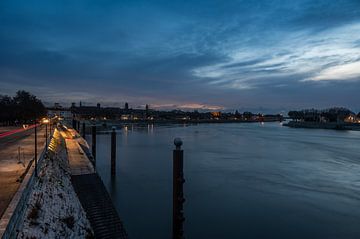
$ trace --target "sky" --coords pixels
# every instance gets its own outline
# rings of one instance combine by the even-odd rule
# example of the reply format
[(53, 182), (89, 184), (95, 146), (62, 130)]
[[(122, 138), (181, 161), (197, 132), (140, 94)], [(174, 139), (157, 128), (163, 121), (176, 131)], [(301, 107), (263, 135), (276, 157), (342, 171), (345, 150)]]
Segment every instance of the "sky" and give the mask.
[(279, 112), (285, 110), (307, 108), (326, 108), (334, 106), (342, 106), (359, 111), (360, 67), (360, 0), (203, 0), (191, 1), (145, 0), (141, 1), (77, 0), (48, 1), (24, 0), (0, 0), (0, 94), (12, 95), (18, 90), (28, 90), (48, 104), (60, 102), (64, 105), (80, 101), (89, 105), (99, 102), (103, 105), (121, 106), (125, 101), (135, 108), (150, 104), (151, 108), (168, 109), (172, 108), (189, 109), (231, 110), (235, 109)]

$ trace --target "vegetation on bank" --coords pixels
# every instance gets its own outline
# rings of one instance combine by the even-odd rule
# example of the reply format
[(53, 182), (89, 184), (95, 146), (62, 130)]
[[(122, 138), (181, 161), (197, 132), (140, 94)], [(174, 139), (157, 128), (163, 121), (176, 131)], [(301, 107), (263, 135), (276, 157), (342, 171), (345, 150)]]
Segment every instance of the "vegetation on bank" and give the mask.
[(360, 113), (356, 115), (355, 113), (350, 110), (346, 108), (329, 108), (331, 109), (319, 110), (315, 109), (311, 109), (296, 111), (291, 111), (287, 114), (291, 119), (295, 121), (308, 122), (316, 122), (329, 123), (334, 122), (339, 123), (343, 122), (352, 123), (360, 123)]
[(11, 97), (6, 95), (0, 95), (0, 124), (5, 125), (12, 125), (17, 124), (28, 123), (33, 122), (35, 118), (42, 117), (46, 115), (46, 109), (40, 99), (30, 93), (26, 91), (18, 91), (15, 96)]

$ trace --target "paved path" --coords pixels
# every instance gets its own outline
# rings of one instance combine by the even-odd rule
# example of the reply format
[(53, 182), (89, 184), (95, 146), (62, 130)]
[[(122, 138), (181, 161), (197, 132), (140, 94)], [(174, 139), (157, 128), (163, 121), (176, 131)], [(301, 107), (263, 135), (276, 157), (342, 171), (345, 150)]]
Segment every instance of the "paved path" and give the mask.
[(78, 175), (94, 173), (95, 171), (93, 167), (93, 166), (80, 146), (76, 140), (72, 139), (66, 139), (66, 144), (68, 155), (69, 165), (71, 170), (71, 174), (74, 175)]
[[(35, 130), (31, 129), (26, 131), (20, 131), (16, 133), (9, 135), (0, 139), (0, 217), (1, 217), (11, 200), (18, 188), (20, 184), (17, 180), (24, 172), (29, 161), (33, 158), (34, 154), (34, 131)], [(45, 141), (45, 128), (39, 129), (38, 136), (38, 155), (40, 155), (44, 145)], [(20, 163), (19, 160), (19, 146), (20, 148)]]

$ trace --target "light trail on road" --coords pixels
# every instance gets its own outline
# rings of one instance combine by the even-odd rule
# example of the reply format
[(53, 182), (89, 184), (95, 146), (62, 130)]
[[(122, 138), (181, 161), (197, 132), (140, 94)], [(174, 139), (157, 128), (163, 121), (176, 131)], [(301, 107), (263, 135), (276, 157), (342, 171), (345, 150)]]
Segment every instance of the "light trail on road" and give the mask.
[[(35, 127), (35, 123), (34, 125), (31, 125), (24, 129), (24, 128), (17, 129), (13, 130), (0, 134), (0, 139), (4, 138), (11, 135), (22, 132), (29, 130)], [(40, 126), (40, 124), (37, 124), (37, 126)]]

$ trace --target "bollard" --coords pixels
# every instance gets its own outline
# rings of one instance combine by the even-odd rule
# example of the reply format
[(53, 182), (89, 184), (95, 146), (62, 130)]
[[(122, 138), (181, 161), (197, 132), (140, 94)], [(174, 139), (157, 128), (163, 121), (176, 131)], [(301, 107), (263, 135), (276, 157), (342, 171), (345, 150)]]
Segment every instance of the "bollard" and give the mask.
[(18, 150), (18, 164), (22, 163), (21, 162), (21, 148), (19, 145)]
[(94, 166), (96, 166), (96, 125), (93, 125), (92, 128), (92, 153), (94, 161)]
[(115, 176), (116, 174), (116, 134), (115, 127), (112, 127), (111, 138), (111, 176)]
[(85, 140), (85, 135), (86, 137), (85, 132), (85, 122), (83, 122), (82, 125), (82, 136)]
[(173, 234), (172, 239), (183, 239), (183, 223), (185, 219), (183, 209), (183, 204), (185, 200), (183, 192), (183, 185), (185, 181), (183, 173), (183, 150), (181, 150), (182, 142), (181, 138), (175, 138), (174, 143), (176, 148), (173, 152), (173, 226), (172, 230)]

